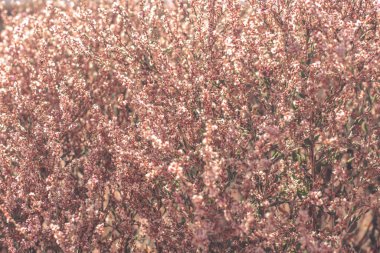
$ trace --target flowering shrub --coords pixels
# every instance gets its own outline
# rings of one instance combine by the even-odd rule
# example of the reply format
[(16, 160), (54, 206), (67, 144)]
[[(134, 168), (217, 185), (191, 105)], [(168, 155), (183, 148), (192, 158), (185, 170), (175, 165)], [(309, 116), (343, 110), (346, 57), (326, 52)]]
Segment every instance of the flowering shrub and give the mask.
[(99, 0), (95, 1), (75, 1), (34, 2), (33, 6), (21, 6), (3, 13), (4, 28), (0, 38), (0, 248), (13, 252), (244, 252), (378, 252), (380, 248), (380, 102), (380, 21), (378, 1), (277, 0), (259, 1), (206, 0), (162, 1), (158, 0), (124, 1)]

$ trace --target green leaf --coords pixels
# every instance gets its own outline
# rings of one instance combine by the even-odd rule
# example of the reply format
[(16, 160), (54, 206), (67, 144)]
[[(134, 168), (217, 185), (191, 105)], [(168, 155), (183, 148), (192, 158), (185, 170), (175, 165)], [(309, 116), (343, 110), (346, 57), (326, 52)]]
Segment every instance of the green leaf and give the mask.
[(361, 125), (362, 130), (365, 132), (366, 135), (368, 132), (368, 126), (366, 122), (364, 121)]
[(306, 138), (304, 141), (305, 146), (307, 146), (308, 147), (312, 145), (312, 140), (311, 142), (310, 138)]

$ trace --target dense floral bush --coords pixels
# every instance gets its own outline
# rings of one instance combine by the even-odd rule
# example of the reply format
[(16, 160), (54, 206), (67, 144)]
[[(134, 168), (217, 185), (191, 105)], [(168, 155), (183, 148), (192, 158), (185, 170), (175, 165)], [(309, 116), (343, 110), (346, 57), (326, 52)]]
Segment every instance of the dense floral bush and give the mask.
[(172, 0), (119, 1), (100, 0), (96, 1), (40, 1), (2, 12), (3, 26), (0, 41), (0, 248), (10, 252), (357, 252), (378, 252), (380, 248), (380, 22), (380, 3), (373, 0), (250, 0)]

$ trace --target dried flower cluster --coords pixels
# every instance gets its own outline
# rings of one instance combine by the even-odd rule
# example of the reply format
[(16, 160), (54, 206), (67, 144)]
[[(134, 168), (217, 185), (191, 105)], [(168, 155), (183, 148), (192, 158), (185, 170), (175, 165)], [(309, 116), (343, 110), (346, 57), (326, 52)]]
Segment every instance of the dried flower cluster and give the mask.
[(89, 1), (40, 1), (3, 12), (3, 28), (0, 38), (0, 247), (10, 252), (285, 252), (380, 252), (380, 4), (378, 0), (245, 0), (147, 0)]

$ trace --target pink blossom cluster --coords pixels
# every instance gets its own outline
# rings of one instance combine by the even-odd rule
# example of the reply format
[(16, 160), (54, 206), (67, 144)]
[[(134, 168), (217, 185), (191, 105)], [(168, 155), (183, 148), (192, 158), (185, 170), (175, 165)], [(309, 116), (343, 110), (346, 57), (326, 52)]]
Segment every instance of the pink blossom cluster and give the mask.
[(380, 252), (380, 9), (378, 0), (342, 1), (318, 0), (170, 0), (90, 0), (84, 1), (34, 1), (3, 10), (0, 40), (0, 250), (10, 252)]

